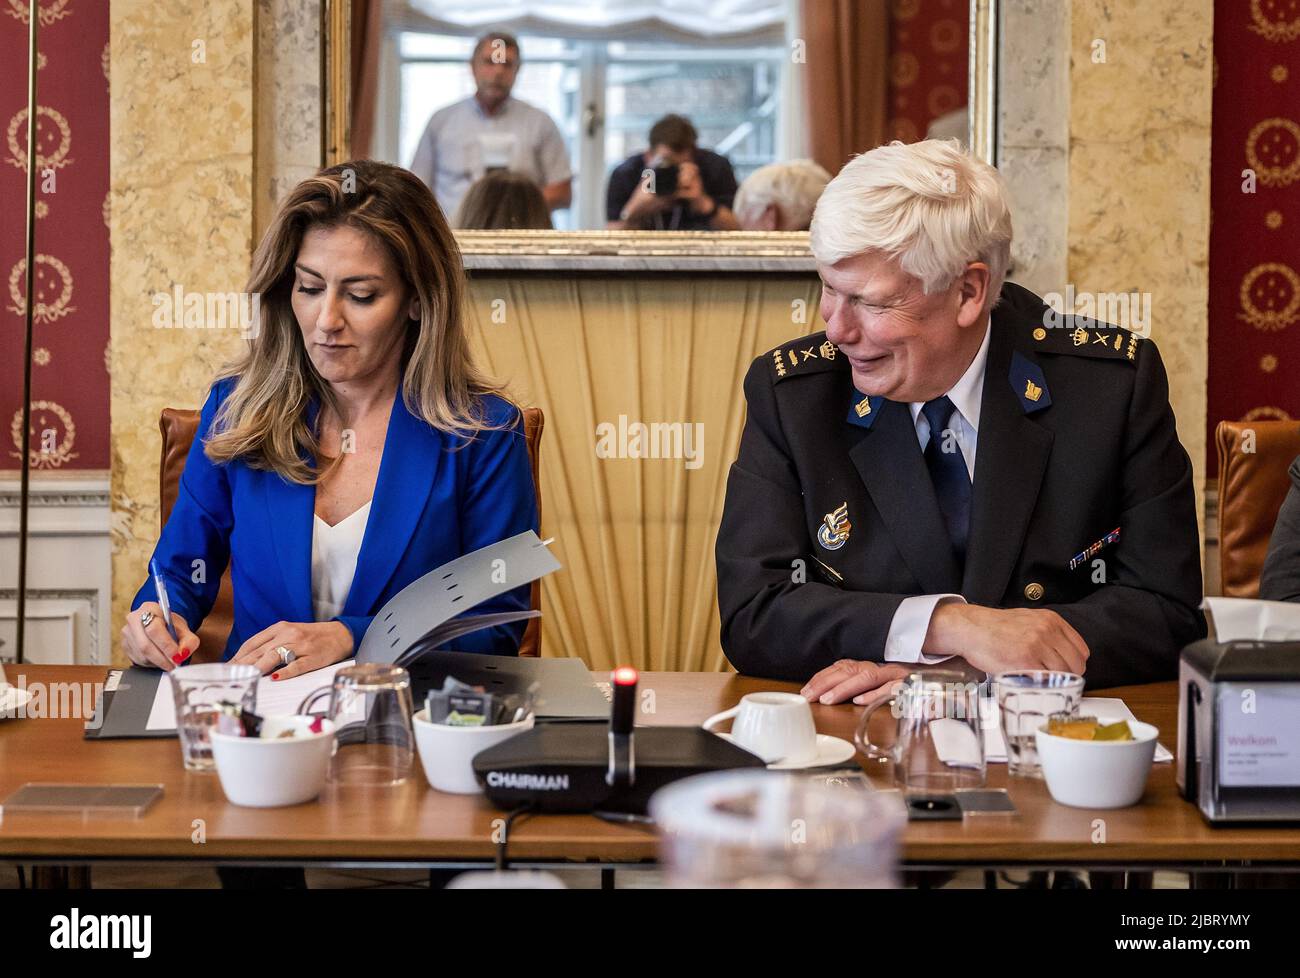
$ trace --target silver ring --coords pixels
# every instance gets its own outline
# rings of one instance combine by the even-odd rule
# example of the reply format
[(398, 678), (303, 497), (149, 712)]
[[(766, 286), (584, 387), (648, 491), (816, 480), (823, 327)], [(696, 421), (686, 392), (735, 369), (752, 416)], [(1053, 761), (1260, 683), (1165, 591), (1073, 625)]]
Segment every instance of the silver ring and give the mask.
[(152, 612), (145, 610), (141, 616), (140, 621), (142, 628), (147, 628), (152, 621), (154, 620), (155, 616)]
[(282, 645), (277, 647), (274, 651), (278, 655), (283, 666), (287, 666), (296, 659), (296, 653)]

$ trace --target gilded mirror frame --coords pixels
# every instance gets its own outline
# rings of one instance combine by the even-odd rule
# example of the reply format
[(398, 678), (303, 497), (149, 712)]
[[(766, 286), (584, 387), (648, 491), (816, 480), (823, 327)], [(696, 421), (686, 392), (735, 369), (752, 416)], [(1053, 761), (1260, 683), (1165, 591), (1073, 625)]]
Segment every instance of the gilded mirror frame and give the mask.
[[(685, 271), (785, 271), (814, 269), (807, 232), (714, 232), (596, 231), (456, 231), (467, 268), (486, 270), (582, 271), (671, 269)], [(347, 159), (350, 140), (351, 25), (349, 0), (321, 0), (322, 83), (321, 158), (326, 167)], [(978, 157), (996, 165), (996, 104), (997, 100), (998, 0), (970, 0), (968, 62), (969, 143)]]

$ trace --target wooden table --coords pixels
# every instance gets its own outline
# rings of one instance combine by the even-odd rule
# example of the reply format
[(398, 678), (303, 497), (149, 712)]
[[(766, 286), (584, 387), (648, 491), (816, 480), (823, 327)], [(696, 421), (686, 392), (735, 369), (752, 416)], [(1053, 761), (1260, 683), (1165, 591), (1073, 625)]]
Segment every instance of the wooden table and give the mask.
[[(501, 815), (480, 796), (444, 795), (429, 788), (417, 763), (415, 776), (405, 785), (388, 789), (327, 788), (318, 803), (272, 810), (243, 809), (226, 802), (215, 774), (185, 772), (176, 740), (85, 741), (80, 718), (63, 719), (17, 719), (0, 722), (0, 800), (27, 781), (165, 784), (165, 795), (141, 818), (7, 815), (0, 819), (0, 862), (84, 865), (101, 861), (231, 863), (424, 867), (494, 859)], [(989, 765), (989, 786), (1008, 786), (1019, 811), (1018, 816), (969, 818), (962, 822), (911, 822), (904, 833), (904, 861), (912, 867), (1050, 867), (1222, 869), (1300, 867), (1300, 828), (1212, 828), (1176, 792), (1173, 764), (1155, 765), (1142, 804), (1110, 813), (1072, 809), (1052, 802), (1042, 782), (1007, 778), (1004, 764)], [(642, 827), (610, 824), (588, 816), (535, 815), (519, 821), (509, 834), (509, 856), (513, 864), (596, 862), (616, 867), (655, 859), (655, 834)], [(655, 712), (638, 717), (645, 724), (692, 724), (734, 704), (744, 693), (765, 689), (796, 689), (793, 685), (713, 673), (650, 673), (642, 673), (641, 690), (653, 690)], [(1139, 718), (1157, 725), (1164, 745), (1174, 747), (1176, 694), (1174, 682), (1108, 691), (1125, 700)], [(10, 682), (95, 683), (104, 680), (103, 667), (9, 666)], [(861, 708), (813, 706), (818, 732), (851, 739)], [(880, 711), (872, 734), (888, 738), (889, 711)], [(870, 777), (882, 787), (890, 786), (886, 769), (871, 763)]]

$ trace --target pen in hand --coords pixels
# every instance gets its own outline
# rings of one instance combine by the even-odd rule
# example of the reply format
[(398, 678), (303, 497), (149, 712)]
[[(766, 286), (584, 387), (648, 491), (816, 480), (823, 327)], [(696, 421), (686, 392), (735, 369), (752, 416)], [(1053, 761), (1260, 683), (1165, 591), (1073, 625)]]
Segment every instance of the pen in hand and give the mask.
[(150, 572), (153, 578), (158, 601), (163, 613), (164, 624), (173, 641), (180, 641), (173, 622), (169, 598), (164, 578), (155, 559), (150, 559)]

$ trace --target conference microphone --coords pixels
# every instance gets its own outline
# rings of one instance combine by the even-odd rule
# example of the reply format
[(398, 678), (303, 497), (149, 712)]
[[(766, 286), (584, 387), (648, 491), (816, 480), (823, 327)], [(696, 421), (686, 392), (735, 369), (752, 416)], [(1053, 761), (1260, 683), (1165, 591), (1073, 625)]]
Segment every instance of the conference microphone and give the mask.
[(608, 723), (538, 722), (534, 727), (477, 754), (472, 762), (475, 774), (490, 803), (508, 811), (525, 806), (541, 812), (604, 812), (645, 815), (650, 796), (664, 785), (695, 774), (739, 768), (765, 766), (760, 758), (714, 733), (698, 727), (635, 726), (638, 681), (638, 671), (624, 665), (611, 672), (611, 713)]
[(620, 667), (611, 674), (612, 708), (608, 734), (609, 755), (605, 781), (613, 788), (619, 790), (631, 787), (636, 778), (633, 727), (638, 674), (632, 667)]

